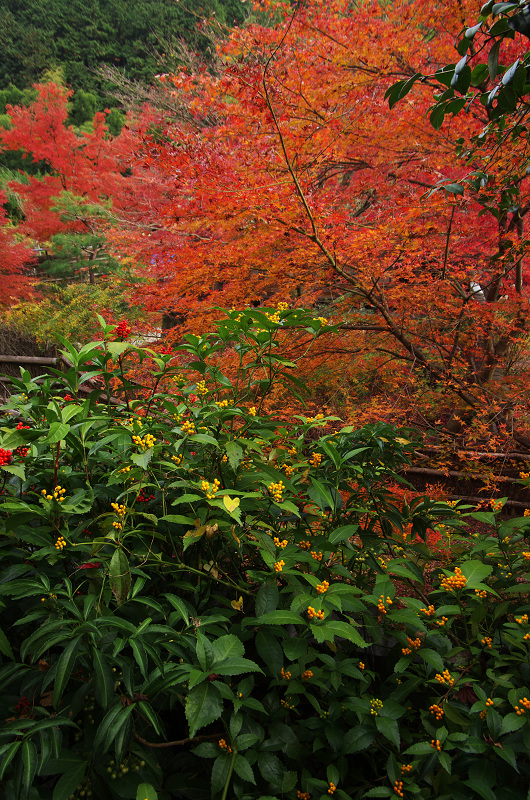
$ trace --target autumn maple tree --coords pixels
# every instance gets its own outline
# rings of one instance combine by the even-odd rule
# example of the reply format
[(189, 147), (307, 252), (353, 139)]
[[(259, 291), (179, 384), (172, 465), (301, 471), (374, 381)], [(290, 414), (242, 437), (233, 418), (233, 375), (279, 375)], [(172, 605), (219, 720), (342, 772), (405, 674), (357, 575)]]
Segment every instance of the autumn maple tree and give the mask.
[(30, 249), (22, 242), (17, 239), (15, 228), (8, 218), (3, 206), (8, 201), (5, 192), (0, 192), (0, 307), (28, 296), (32, 293), (25, 268), (29, 266), (34, 256)]
[[(516, 257), (499, 238), (499, 222), (475, 190), (460, 191), (469, 166), (454, 148), (471, 149), (485, 122), (479, 108), (454, 117), (463, 104), (456, 88), (457, 105), (446, 107), (444, 124), (433, 126), (428, 118), (440, 83), (434, 74), (455, 59), (459, 34), (476, 11), (473, 3), (403, 2), (352, 5), (341, 0), (324, 3), (315, 0), (292, 7), (271, 3), (260, 8), (280, 22), (237, 29), (219, 49), (219, 69), (213, 74), (205, 69), (165, 77), (168, 94), (188, 112), (178, 118), (160, 117), (157, 138), (152, 140), (144, 165), (165, 186), (149, 237), (131, 231), (126, 241), (158, 280), (141, 288), (138, 295), (150, 308), (173, 308), (195, 325), (206, 325), (212, 307), (281, 300), (300, 305), (316, 303), (344, 325), (339, 347), (332, 349), (333, 364), (341, 375), (352, 369), (393, 380), (393, 395), (386, 409), (403, 407), (403, 397), (418, 417), (434, 420), (444, 405), (458, 416), (486, 412), (487, 424), (504, 425), (516, 404), (526, 400), (526, 378), (516, 366), (524, 344), (527, 296), (508, 268), (497, 269)], [(424, 76), (395, 109), (390, 109), (384, 95), (395, 83)], [(524, 240), (519, 238), (517, 262), (524, 265)], [(527, 47), (517, 34), (513, 47)], [(498, 181), (505, 180), (499, 158)]]
[[(95, 113), (90, 131), (77, 129), (68, 122), (68, 101), (72, 93), (57, 85), (51, 83), (36, 86), (37, 98), (31, 105), (7, 106), (10, 128), (0, 130), (0, 150), (22, 152), (27, 163), (33, 165), (33, 174), (24, 173), (9, 184), (21, 203), (23, 218), (17, 228), (17, 234), (46, 256), (40, 258), (50, 273), (85, 276), (93, 283), (96, 261), (100, 270), (108, 270), (112, 265), (112, 255), (107, 244), (106, 233), (111, 223), (122, 222), (121, 212), (125, 209), (128, 223), (137, 225), (136, 210), (142, 203), (130, 201), (139, 181), (130, 171), (134, 153), (138, 146), (134, 133), (128, 126), (116, 137), (109, 136), (104, 113)], [(144, 197), (149, 193), (142, 180), (142, 192), (137, 194)]]

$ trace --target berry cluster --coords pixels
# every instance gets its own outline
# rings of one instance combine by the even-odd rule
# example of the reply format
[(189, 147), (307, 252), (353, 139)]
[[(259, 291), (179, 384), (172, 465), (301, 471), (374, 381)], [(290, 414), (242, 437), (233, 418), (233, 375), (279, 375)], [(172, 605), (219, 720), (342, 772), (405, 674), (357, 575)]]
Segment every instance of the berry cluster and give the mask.
[(126, 321), (122, 320), (116, 326), (114, 330), (114, 334), (118, 337), (123, 339), (127, 337), (131, 332), (131, 328), (127, 325)]
[(313, 453), (310, 459), (309, 460), (309, 464), (315, 467), (319, 467), (323, 457), (322, 454), (318, 453)]
[(13, 457), (12, 451), (8, 450), (4, 450), (3, 448), (0, 448), (0, 466), (3, 466), (11, 464)]
[(421, 639), (418, 637), (413, 640), (409, 637), (407, 637), (407, 641), (409, 646), (405, 648), (402, 648), (402, 654), (406, 656), (411, 654), (415, 650), (419, 649), (421, 646)]
[(269, 491), (273, 497), (274, 500), (278, 503), (282, 502), (283, 498), (283, 493), (285, 486), (281, 480), (277, 483), (271, 483), (269, 487)]
[(379, 599), (378, 605), (377, 607), (381, 614), (386, 614), (387, 612), (387, 605), (391, 605), (392, 604), (392, 600), (388, 595), (386, 598), (386, 606), (385, 604), (385, 600), (383, 595), (381, 595)]
[(142, 503), (146, 503), (150, 501), (155, 499), (155, 495), (153, 493), (149, 494), (146, 493), (145, 489), (141, 489), (137, 497), (137, 502)]
[(452, 677), (450, 672), (446, 668), (442, 674), (437, 674), (434, 676), (437, 681), (442, 684), (448, 683), (449, 686), (453, 686), (454, 682), (454, 678)]
[(206, 492), (206, 497), (210, 500), (215, 498), (216, 494), (220, 487), (220, 482), (218, 479), (214, 479), (213, 483), (211, 485), (208, 481), (204, 480), (201, 481), (201, 489)]
[(442, 720), (444, 716), (444, 712), (442, 707), (437, 704), (432, 704), (429, 708), (430, 713), (434, 715), (437, 721), (438, 721)]
[(135, 435), (132, 436), (132, 441), (138, 446), (145, 450), (149, 449), (153, 447), (156, 441), (155, 437), (150, 434), (146, 434), (143, 438), (139, 436)]
[(519, 716), (524, 715), (528, 711), (530, 711), (530, 701), (526, 696), (519, 700), (520, 706), (516, 705), (514, 707), (515, 712)]
[(54, 500), (60, 503), (64, 501), (65, 497), (66, 489), (61, 487), (60, 485), (57, 485), (53, 491), (53, 494), (48, 494), (44, 488), (41, 492), (42, 496), (47, 500)]
[(466, 577), (462, 573), (460, 568), (456, 566), (454, 575), (448, 577), (444, 577), (441, 581), (441, 587), (447, 591), (451, 591), (460, 589), (464, 588), (467, 582)]

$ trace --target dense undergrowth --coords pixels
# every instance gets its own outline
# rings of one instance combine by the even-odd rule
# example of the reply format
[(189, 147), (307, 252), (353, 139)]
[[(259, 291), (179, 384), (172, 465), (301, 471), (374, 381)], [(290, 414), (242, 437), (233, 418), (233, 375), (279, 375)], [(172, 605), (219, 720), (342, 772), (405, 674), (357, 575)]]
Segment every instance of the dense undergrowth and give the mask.
[[(415, 446), (411, 433), (381, 423), (356, 430), (324, 415), (279, 419), (263, 413), (263, 399), (280, 383), (302, 392), (293, 363), (283, 360), (277, 347), (279, 330), (314, 338), (330, 326), (306, 313), (283, 308), (229, 313), (213, 335), (187, 336), (180, 346), (159, 354), (128, 344), (126, 325), (103, 327), (104, 340), (78, 349), (63, 341), (71, 369), (36, 382), (24, 371), (3, 411), (0, 468), (3, 477), (1, 505), (0, 781), (6, 799), (130, 798), (251, 800), (382, 797), (520, 800), (530, 781), (529, 518), (502, 519), (502, 499), (487, 513), (414, 495), (400, 476)], [(468, 533), (468, 520), (480, 521), (485, 534)], [(231, 363), (229, 375), (222, 371), (223, 355)]]

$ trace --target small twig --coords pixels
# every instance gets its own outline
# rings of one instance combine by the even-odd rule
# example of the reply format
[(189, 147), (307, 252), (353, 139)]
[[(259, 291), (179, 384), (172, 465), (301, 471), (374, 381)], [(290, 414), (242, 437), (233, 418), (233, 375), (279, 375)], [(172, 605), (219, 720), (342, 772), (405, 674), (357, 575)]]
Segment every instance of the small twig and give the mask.
[(212, 739), (220, 739), (226, 734), (222, 733), (209, 734), (167, 742), (153, 743), (141, 738), (136, 732), (133, 734), (136, 741), (146, 746), (154, 748), (163, 748), (175, 746), (182, 746), (186, 744), (193, 743), (203, 740)]

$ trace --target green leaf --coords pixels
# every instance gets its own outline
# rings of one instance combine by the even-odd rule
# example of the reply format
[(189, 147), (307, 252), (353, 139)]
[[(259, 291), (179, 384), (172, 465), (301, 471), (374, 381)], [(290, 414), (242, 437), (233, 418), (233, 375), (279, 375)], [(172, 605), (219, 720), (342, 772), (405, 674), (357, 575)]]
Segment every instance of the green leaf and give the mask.
[(526, 724), (526, 719), (524, 715), (517, 715), (514, 711), (513, 713), (509, 713), (503, 718), (500, 733), (501, 736), (508, 733), (518, 730)]
[(331, 509), (335, 509), (336, 503), (331, 493), (328, 488), (324, 486), (322, 482), (313, 477), (310, 477), (310, 481), (311, 485), (307, 492), (309, 496), (321, 510)]
[(93, 655), (94, 681), (94, 689), (95, 699), (102, 708), (106, 710), (109, 706), (114, 695), (114, 685), (115, 679), (109, 664), (103, 654), (97, 648), (93, 648)]
[(198, 730), (216, 720), (221, 716), (223, 706), (221, 697), (216, 687), (211, 683), (206, 681), (195, 687), (190, 691), (186, 699), (186, 703), (185, 712), (190, 730), (189, 737), (193, 738)]
[(62, 695), (67, 684), (76, 661), (78, 651), (82, 641), (82, 636), (70, 640), (58, 660), (53, 692), (53, 703), (55, 710), (59, 706)]
[(129, 638), (129, 644), (133, 651), (134, 657), (137, 664), (143, 677), (147, 679), (147, 672), (148, 664), (147, 657), (143, 643), (139, 640), (135, 638)]
[(183, 600), (176, 596), (175, 595), (166, 593), (165, 596), (173, 607), (180, 615), (188, 628), (189, 626), (189, 616), (188, 611), (186, 605)]
[(390, 719), (389, 717), (377, 716), (375, 719), (377, 730), (386, 738), (399, 749), (400, 747), (400, 738), (398, 724), (395, 719)]
[(173, 524), (187, 525), (188, 526), (194, 524), (194, 519), (191, 517), (180, 515), (169, 514), (159, 518), (160, 521), (166, 521)]
[(77, 762), (66, 772), (61, 776), (54, 787), (53, 796), (53, 800), (67, 800), (73, 794), (74, 794), (81, 783), (85, 775), (87, 765), (85, 761)]
[(217, 757), (213, 764), (211, 776), (211, 783), (212, 797), (217, 797), (225, 786), (230, 774), (230, 766), (231, 760), (225, 752)]
[(403, 752), (407, 755), (425, 755), (433, 753), (433, 748), (429, 742), (420, 742), (413, 745)]
[(514, 2), (504, 2), (500, 3), (494, 3), (492, 9), (492, 13), (494, 17), (507, 12), (508, 11), (518, 7), (520, 3)]
[(444, 190), (452, 194), (464, 195), (464, 188), (461, 184), (455, 183), (447, 184), (441, 186)]
[(141, 783), (136, 791), (136, 800), (158, 800), (158, 795), (155, 788), (149, 783)]
[(141, 783), (137, 789), (136, 800), (158, 800), (158, 795), (156, 791), (152, 785), (147, 783)]
[(0, 780), (2, 779), (7, 768), (17, 753), (23, 742), (19, 740), (13, 742), (9, 745), (7, 750), (2, 754), (2, 758), (0, 766)]
[(243, 622), (243, 626), (256, 624), (263, 625), (276, 624), (280, 625), (293, 624), (303, 624), (304, 620), (297, 614), (288, 610), (278, 610), (263, 614), (255, 619), (248, 619)]
[(48, 444), (53, 444), (58, 442), (64, 439), (70, 430), (70, 425), (59, 422), (53, 422), (50, 426), (48, 435), (46, 437), (43, 441), (43, 443)]
[(348, 526), (343, 526), (336, 529), (329, 534), (328, 538), (329, 544), (335, 544), (344, 540), (349, 539), (357, 533), (359, 526), (357, 525), (346, 525)]
[(307, 653), (308, 644), (307, 640), (299, 638), (287, 638), (282, 644), (283, 650), (287, 659), (291, 661), (294, 661), (305, 656)]
[(258, 766), (261, 774), (264, 780), (272, 784), (275, 789), (281, 789), (284, 771), (283, 766), (279, 758), (271, 752), (260, 752), (258, 755)]
[(214, 665), (226, 658), (240, 657), (244, 655), (244, 646), (238, 637), (233, 634), (226, 634), (211, 642), (214, 658)]
[(38, 761), (37, 750), (35, 745), (31, 739), (25, 738), (22, 743), (21, 756), (23, 767), (23, 784), (26, 795), (33, 784)]
[(0, 652), (12, 660), (14, 660), (14, 655), (10, 644), (4, 632), (0, 628)]
[(504, 86), (508, 85), (513, 79), (518, 66), (520, 60), (518, 58), (511, 66), (510, 68), (506, 70), (502, 77), (502, 81), (501, 81)]
[(5, 472), (12, 474), (19, 478), (21, 480), (25, 480), (25, 469), (23, 465), (17, 464), (13, 464), (11, 465), (3, 465), (1, 469)]
[(376, 735), (374, 729), (365, 725), (358, 725), (348, 731), (347, 731), (343, 739), (342, 752), (344, 755), (353, 754), (368, 749), (374, 740)]
[(348, 640), (360, 647), (367, 647), (366, 643), (352, 624), (340, 621), (331, 620), (318, 625), (311, 624), (311, 630), (317, 641), (320, 642), (328, 641), (333, 642), (335, 637), (343, 638)]
[(158, 735), (162, 735), (162, 730), (158, 718), (151, 705), (147, 702), (143, 700), (140, 700), (137, 705), (138, 711), (142, 716), (146, 718), (153, 728)]
[(481, 28), (483, 23), (481, 22), (469, 28), (465, 31), (465, 37), (468, 39), (473, 39), (476, 34), (480, 29)]
[(501, 42), (499, 38), (493, 45), (490, 50), (488, 57), (488, 70), (491, 82), (495, 80), (497, 74), (498, 68), (499, 54)]
[(107, 342), (107, 349), (111, 356), (114, 361), (116, 359), (128, 350), (133, 349), (129, 343), (125, 341), (121, 342)]
[(485, 800), (497, 800), (497, 796), (493, 790), (490, 787), (485, 779), (478, 776), (476, 776), (464, 782), (463, 783), (473, 790)]
[(196, 747), (192, 750), (193, 754), (199, 757), (204, 758), (216, 758), (219, 754), (219, 749), (218, 745), (211, 742), (202, 742)]
[(486, 64), (477, 64), (472, 71), (471, 80), (471, 86), (475, 87), (475, 88), (482, 84), (488, 75), (488, 68)]
[(149, 448), (142, 453), (132, 453), (130, 456), (132, 462), (137, 466), (145, 470), (146, 470), (153, 456), (154, 451), (153, 448)]
[(440, 673), (442, 673), (445, 667), (443, 658), (441, 656), (438, 652), (429, 648), (421, 648), (418, 654), (424, 661), (432, 666)]
[(111, 590), (119, 606), (127, 599), (131, 583), (131, 574), (129, 568), (129, 562), (123, 550), (119, 548), (115, 550), (110, 562), (109, 569), (109, 581)]
[(234, 762), (234, 770), (239, 777), (243, 780), (255, 784), (255, 780), (253, 771), (247, 759), (243, 756), (238, 753), (235, 757)]
[(442, 751), (438, 753), (438, 758), (440, 763), (447, 773), (451, 774), (451, 759), (448, 753)]
[(481, 588), (477, 585), (491, 574), (493, 567), (490, 565), (482, 563), (481, 561), (476, 560), (474, 561), (464, 562), (461, 567), (462, 572), (467, 581), (466, 586), (467, 589)]
[(406, 96), (410, 91), (412, 89), (415, 82), (422, 77), (420, 73), (417, 74), (406, 80), (399, 81), (388, 88), (383, 99), (388, 99), (389, 103), (389, 108), (392, 109), (394, 105)]
[(237, 442), (233, 441), (228, 441), (225, 446), (226, 454), (228, 458), (230, 465), (233, 470), (236, 470), (243, 457), (244, 453), (243, 449)]
[(120, 730), (127, 722), (128, 718), (133, 711), (136, 704), (134, 703), (124, 707), (120, 701), (106, 713), (97, 730), (93, 746), (95, 751), (105, 752), (109, 749), (116, 739)]

